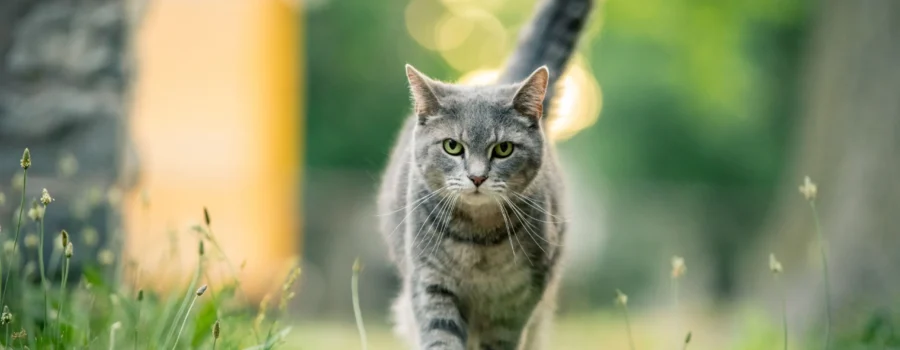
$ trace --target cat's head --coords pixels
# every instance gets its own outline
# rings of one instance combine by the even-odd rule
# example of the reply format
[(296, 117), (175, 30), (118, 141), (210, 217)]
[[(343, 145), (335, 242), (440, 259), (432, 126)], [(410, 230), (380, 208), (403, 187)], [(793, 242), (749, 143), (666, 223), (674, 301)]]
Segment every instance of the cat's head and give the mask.
[(549, 74), (546, 67), (541, 67), (520, 83), (508, 85), (482, 86), (464, 86), (433, 81), (408, 65), (406, 70), (418, 123), (414, 132), (414, 150), (415, 164), (432, 191), (441, 190), (442, 194), (460, 194), (461, 202), (476, 205), (496, 203), (496, 196), (511, 196), (510, 192), (521, 193), (534, 179), (542, 165), (545, 149), (545, 139), (540, 120), (543, 114), (543, 102), (547, 87)]

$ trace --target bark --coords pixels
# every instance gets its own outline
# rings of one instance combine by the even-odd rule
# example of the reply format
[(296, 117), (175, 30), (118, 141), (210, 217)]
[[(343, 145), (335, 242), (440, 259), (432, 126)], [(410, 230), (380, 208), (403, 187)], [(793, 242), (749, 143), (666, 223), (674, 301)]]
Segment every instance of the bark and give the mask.
[[(824, 296), (817, 242), (809, 206), (796, 189), (808, 174), (818, 185), (819, 193), (817, 203), (827, 244), (832, 291), (833, 317), (836, 328), (858, 327), (858, 320), (877, 311), (895, 306), (900, 288), (900, 224), (900, 185), (894, 182), (900, 179), (900, 44), (900, 2), (893, 0), (821, 1), (807, 60), (804, 111), (799, 125), (794, 159), (768, 231), (771, 238), (761, 249), (776, 252), (785, 263), (789, 285), (789, 307), (796, 318), (808, 326), (822, 321)], [(765, 266), (764, 256), (749, 266)], [(762, 282), (762, 288), (770, 288), (770, 284)]]
[[(0, 0), (0, 180), (0, 190), (6, 194), (6, 206), (0, 206), (0, 218), (7, 240), (12, 238), (20, 193), (11, 179), (21, 172), (18, 162), (25, 147), (30, 148), (34, 163), (28, 172), (26, 211), (32, 198), (38, 198), (42, 188), (47, 188), (56, 200), (47, 210), (45, 233), (50, 247), (62, 228), (72, 233), (76, 249), (75, 260), (95, 259), (98, 247), (117, 249), (121, 236), (120, 214), (115, 201), (107, 201), (110, 188), (126, 189), (133, 183), (136, 165), (126, 126), (133, 75), (131, 43), (135, 3), (124, 0)], [(92, 247), (80, 233), (88, 227), (99, 232), (100, 241)], [(26, 225), (22, 232), (36, 232), (35, 227)], [(53, 248), (47, 247), (48, 257)]]

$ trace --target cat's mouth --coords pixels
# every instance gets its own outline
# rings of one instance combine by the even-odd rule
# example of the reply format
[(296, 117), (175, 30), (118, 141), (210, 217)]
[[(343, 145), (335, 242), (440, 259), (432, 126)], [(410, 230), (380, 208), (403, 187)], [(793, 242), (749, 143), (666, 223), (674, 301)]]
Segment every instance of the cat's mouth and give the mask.
[(484, 189), (475, 188), (467, 191), (461, 194), (460, 199), (461, 201), (470, 206), (480, 206), (489, 204), (494, 203), (493, 197), (489, 191)]

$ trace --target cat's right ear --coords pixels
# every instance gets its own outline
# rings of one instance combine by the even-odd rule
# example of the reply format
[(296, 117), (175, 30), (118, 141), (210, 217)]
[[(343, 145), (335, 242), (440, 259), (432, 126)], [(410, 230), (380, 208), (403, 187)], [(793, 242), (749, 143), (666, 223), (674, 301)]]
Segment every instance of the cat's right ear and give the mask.
[(440, 108), (440, 104), (434, 89), (432, 80), (422, 74), (411, 65), (406, 64), (406, 72), (410, 87), (412, 97), (414, 104), (414, 109), (417, 116), (423, 118), (435, 115)]

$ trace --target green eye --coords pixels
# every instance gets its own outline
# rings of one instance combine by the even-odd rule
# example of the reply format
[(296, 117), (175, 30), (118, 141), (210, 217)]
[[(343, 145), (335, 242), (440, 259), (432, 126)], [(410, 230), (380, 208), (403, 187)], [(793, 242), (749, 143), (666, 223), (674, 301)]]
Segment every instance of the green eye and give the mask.
[(493, 156), (496, 158), (504, 158), (510, 156), (513, 151), (514, 147), (511, 142), (503, 142), (494, 146), (493, 151)]
[(459, 155), (463, 153), (463, 146), (458, 142), (454, 140), (450, 139), (443, 140), (443, 147), (446, 152), (451, 155)]

